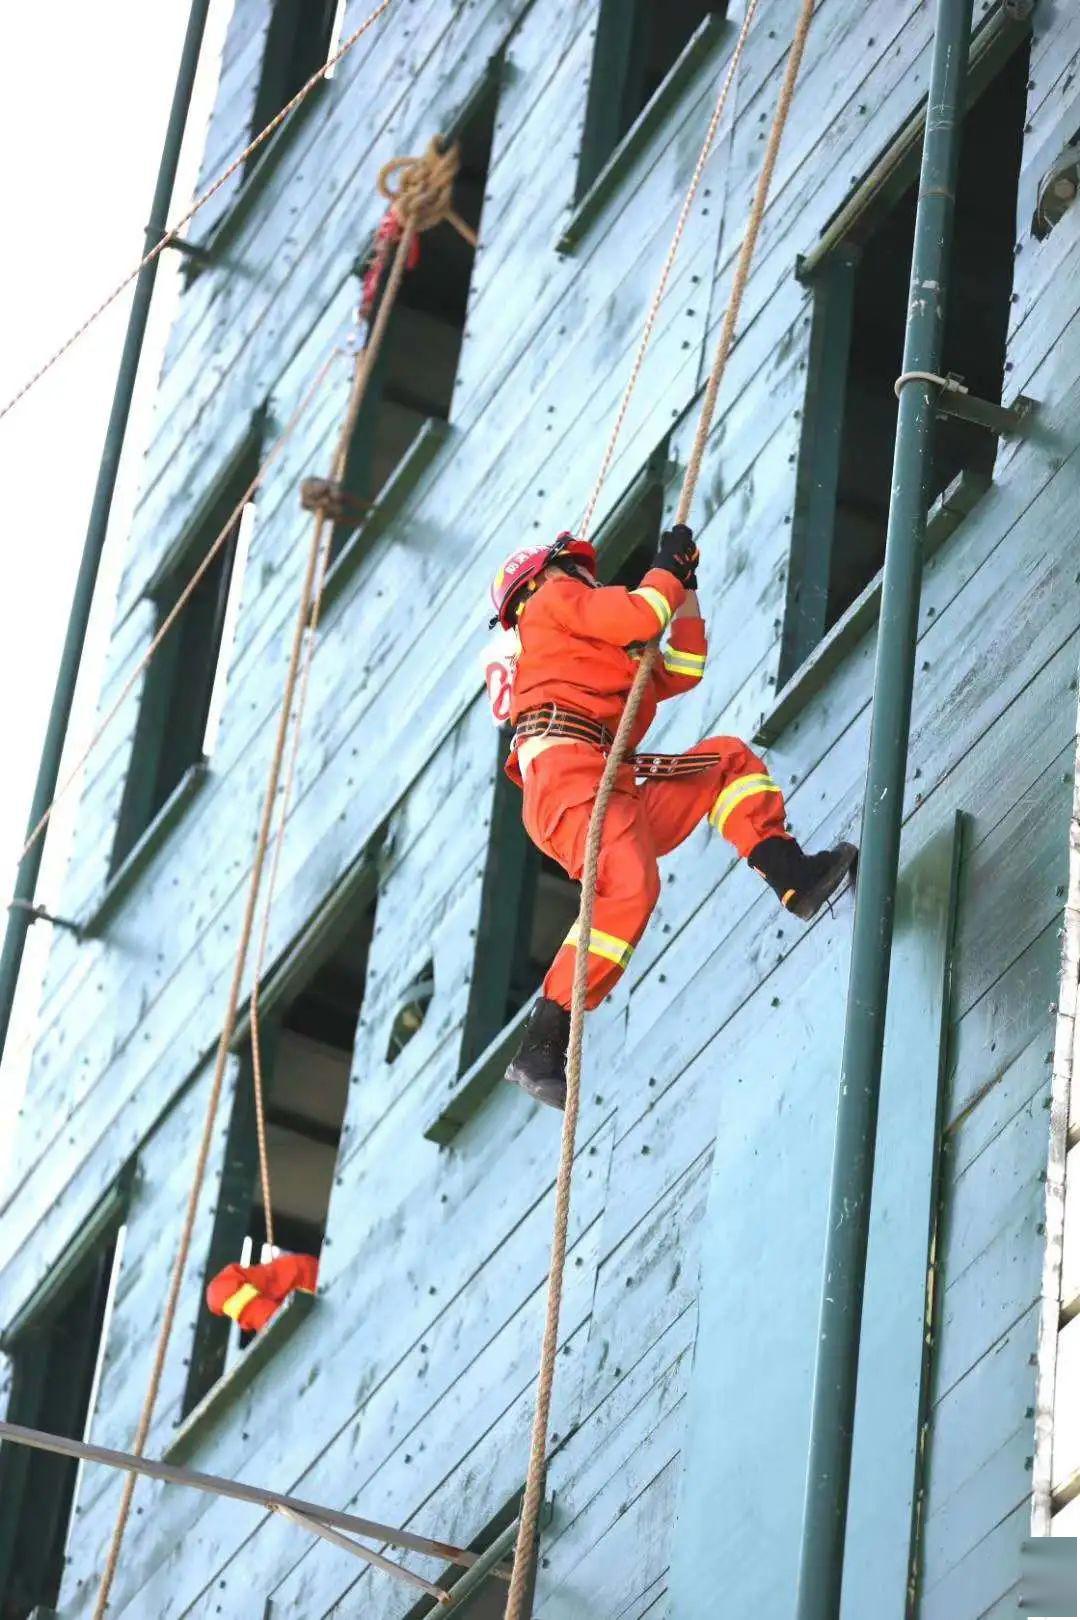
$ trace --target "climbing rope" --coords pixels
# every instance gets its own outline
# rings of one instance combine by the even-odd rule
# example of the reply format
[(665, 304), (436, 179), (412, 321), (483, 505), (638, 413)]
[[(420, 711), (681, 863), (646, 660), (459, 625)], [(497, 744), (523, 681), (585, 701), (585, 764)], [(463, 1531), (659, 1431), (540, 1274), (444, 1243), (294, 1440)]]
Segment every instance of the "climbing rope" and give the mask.
[(730, 91), (736, 76), (759, 0), (749, 0), (740, 30), (680, 212), (670, 246), (646, 318), (632, 367), (600, 465), (598, 476), (577, 532), (581, 538), (588, 538), (595, 513), (645, 360), (654, 328), (696, 196), (719, 129)]
[[(334, 362), (342, 358), (343, 350), (335, 349), (240, 499), (115, 700), (57, 790), (52, 801), (28, 835), (18, 857), (21, 862), (45, 832), (59, 803), (66, 797), (89, 758), (191, 598), (222, 547), (228, 542), (241, 512), (284, 447)], [(444, 150), (441, 141), (435, 140), (421, 159), (396, 158), (382, 168), (377, 182), (381, 194), (392, 201), (392, 214), (401, 216), (399, 226), (390, 239), (391, 247), (399, 238), (406, 220), (415, 220), (414, 237), (445, 219), (475, 247), (476, 235), (452, 208), (452, 185), (460, 161), (456, 145)], [(316, 511), (334, 496), (326, 481), (307, 481), (323, 486), (315, 493), (310, 510)], [(389, 175), (400, 172), (405, 175), (405, 193), (400, 196), (389, 187)], [(360, 407), (355, 392), (350, 407), (354, 419), (345, 425), (350, 436)], [(332, 61), (336, 62), (358, 35), (354, 34)], [(376, 255), (387, 246), (385, 237), (376, 250)]]
[[(278, 811), (277, 829), (254, 967), (250, 1002), (251, 1046), (256, 1128), (266, 1239), (271, 1248), (275, 1246), (272, 1193), (266, 1130), (265, 1095), (260, 1016), (260, 1002), (272, 916), (289, 809), (299, 756), (310, 674), (333, 535), (332, 529), (326, 525), (324, 543), (320, 546), (315, 586), (308, 628), (290, 754)], [(359, 355), (349, 400), (332, 467), (330, 487), (340, 486), (345, 474), (348, 450), (374, 365), (383, 344), (390, 317), (405, 274), (418, 228), (411, 221), (402, 228), (369, 338)], [(425, 211), (433, 226), (440, 219)]]
[[(191, 1246), (228, 1060), (235, 1032), (243, 982), (279, 794), (282, 789), (271, 867), (277, 873), (302, 730), (304, 705), (332, 530), (326, 505), (321, 505), (315, 515), (302, 584), (243, 914), (195, 1168), (164, 1307), (147, 1388), (131, 1450), (141, 1457), (152, 1421)], [(391, 204), (401, 215), (402, 229), (381, 305), (366, 342), (357, 354), (352, 389), (333, 458), (333, 481), (339, 483), (344, 473), (350, 442), (417, 231), (430, 228), (449, 214), (440, 212), (434, 198), (442, 196), (449, 210), (452, 178), (446, 183), (447, 155), (433, 145), (422, 159), (408, 160), (421, 170), (403, 169), (402, 199)], [(95, 1605), (94, 1620), (104, 1620), (132, 1502), (136, 1476), (129, 1473), (125, 1481)], [(255, 1082), (260, 1161), (266, 1219), (273, 1223), (260, 1061)], [(270, 903), (265, 908), (259, 942), (261, 974), (269, 931)], [(292, 725), (292, 744), (283, 785), (281, 775)], [(253, 1002), (253, 1044), (257, 1017)]]
[(115, 700), (98, 724), (88, 742), (63, 779), (52, 801), (28, 835), (19, 856), (20, 863), (44, 833), (58, 807), (73, 787), (87, 762), (157, 653), (221, 550), (229, 541), (246, 505), (254, 496), (300, 424), (334, 366), (343, 356), (343, 351), (336, 347), (323, 363), (250, 482), (243, 492), (181, 593), (155, 633), (143, 654), (128, 676)]
[[(555, 1219), (546, 1313), (529, 1461), (505, 1620), (524, 1620), (527, 1593), (534, 1560), (547, 1463), (547, 1437), (556, 1358), (580, 1093), (583, 1024), (589, 955), (580, 947), (576, 957), (567, 1063), (567, 1094), (555, 1198)], [(711, 370), (704, 395), (698, 425), (684, 475), (675, 522), (687, 522), (748, 278), (813, 14), (814, 0), (803, 0)], [(629, 739), (644, 692), (651, 678), (658, 645), (654, 640), (643, 652), (601, 779), (587, 836), (577, 937), (587, 940), (591, 927), (604, 820), (617, 775), (629, 749)]]
[(81, 324), (50, 356), (0, 410), (0, 419), (6, 416), (46, 375), (91, 328), (148, 266), (154, 262), (177, 238), (180, 232), (301, 104), (318, 84), (345, 56), (389, 8), (393, 0), (382, 0), (376, 8), (247, 145), (135, 266), (92, 311)]

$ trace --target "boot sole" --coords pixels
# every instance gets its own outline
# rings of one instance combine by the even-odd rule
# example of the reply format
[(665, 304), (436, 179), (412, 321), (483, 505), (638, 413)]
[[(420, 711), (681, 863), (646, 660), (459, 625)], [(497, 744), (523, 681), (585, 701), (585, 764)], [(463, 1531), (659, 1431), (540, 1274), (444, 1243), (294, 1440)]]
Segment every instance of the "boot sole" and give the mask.
[(546, 1083), (533, 1081), (518, 1072), (512, 1063), (503, 1074), (504, 1082), (518, 1087), (534, 1100), (560, 1111), (565, 1111), (566, 1091), (565, 1080)]
[(858, 859), (858, 849), (850, 844), (844, 843), (838, 846), (835, 859), (818, 882), (790, 905), (787, 909), (800, 920), (809, 921), (817, 915), (823, 905), (834, 895), (846, 878), (850, 877), (854, 886)]

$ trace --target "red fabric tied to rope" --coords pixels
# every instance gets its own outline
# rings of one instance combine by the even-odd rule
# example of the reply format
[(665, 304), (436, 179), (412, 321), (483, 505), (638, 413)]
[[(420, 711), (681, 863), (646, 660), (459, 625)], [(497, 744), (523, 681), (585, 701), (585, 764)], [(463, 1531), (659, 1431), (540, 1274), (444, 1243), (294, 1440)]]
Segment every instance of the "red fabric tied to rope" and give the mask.
[[(392, 205), (387, 211), (377, 229), (372, 255), (364, 275), (359, 313), (360, 320), (366, 323), (370, 322), (379, 294), (385, 273), (394, 249), (402, 236), (404, 228)], [(418, 233), (413, 239), (406, 262), (406, 270), (413, 271), (420, 261), (420, 238)]]

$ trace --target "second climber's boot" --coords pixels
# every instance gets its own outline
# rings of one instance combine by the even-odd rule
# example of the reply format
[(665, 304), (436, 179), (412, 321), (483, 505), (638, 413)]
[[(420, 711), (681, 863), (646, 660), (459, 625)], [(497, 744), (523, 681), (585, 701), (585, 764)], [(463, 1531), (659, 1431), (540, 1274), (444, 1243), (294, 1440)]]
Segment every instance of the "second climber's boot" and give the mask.
[(850, 875), (853, 879), (859, 851), (850, 843), (842, 842), (830, 850), (807, 855), (794, 839), (777, 836), (763, 840), (749, 853), (748, 864), (761, 874), (786, 908), (802, 920), (811, 920)]
[(570, 1013), (552, 1000), (541, 997), (535, 1005), (525, 1025), (521, 1046), (505, 1072), (504, 1079), (509, 1083), (517, 1085), (538, 1101), (559, 1109), (565, 1109), (566, 1091), (566, 1056), (569, 1037)]

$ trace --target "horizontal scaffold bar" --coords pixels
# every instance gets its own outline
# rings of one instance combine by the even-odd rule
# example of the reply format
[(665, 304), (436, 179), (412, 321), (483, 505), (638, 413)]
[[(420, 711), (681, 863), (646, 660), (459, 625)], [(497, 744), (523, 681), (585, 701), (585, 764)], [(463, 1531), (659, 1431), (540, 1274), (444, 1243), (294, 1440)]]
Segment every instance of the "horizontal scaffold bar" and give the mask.
[(470, 1569), (478, 1560), (478, 1554), (456, 1546), (335, 1509), (327, 1508), (281, 1493), (52, 1434), (0, 1420), (0, 1440), (122, 1470), (165, 1482), (243, 1501), (268, 1510), (300, 1515), (307, 1519), (348, 1531)]

